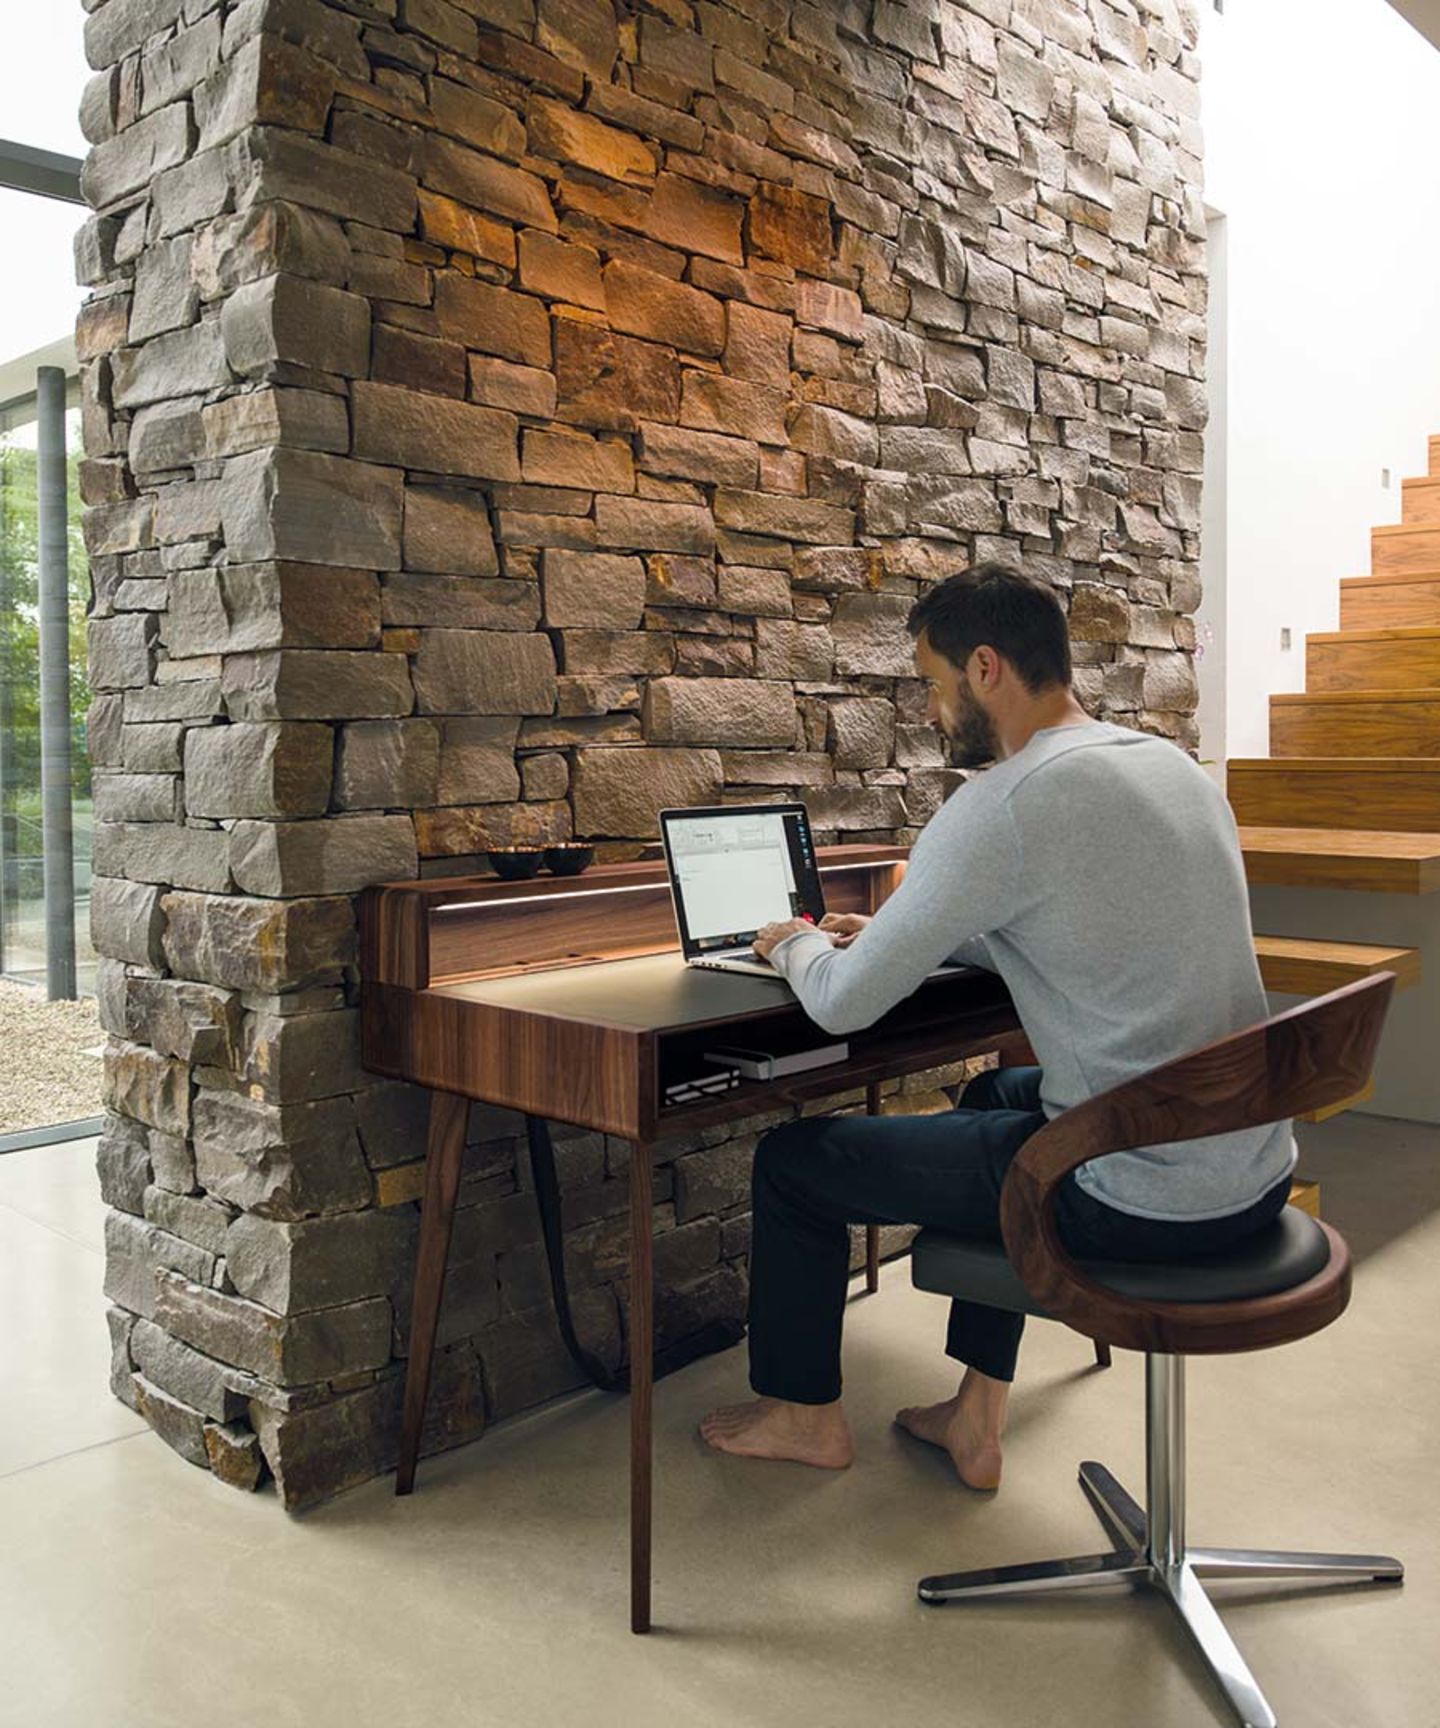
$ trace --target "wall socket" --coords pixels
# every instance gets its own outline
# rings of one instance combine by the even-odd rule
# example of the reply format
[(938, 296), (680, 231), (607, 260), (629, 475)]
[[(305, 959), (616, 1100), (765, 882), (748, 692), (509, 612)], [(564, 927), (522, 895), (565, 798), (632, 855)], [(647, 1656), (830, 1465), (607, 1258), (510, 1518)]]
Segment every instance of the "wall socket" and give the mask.
[(1291, 627), (1282, 627), (1280, 633), (1280, 645), (1282, 650), (1287, 651), (1291, 648)]

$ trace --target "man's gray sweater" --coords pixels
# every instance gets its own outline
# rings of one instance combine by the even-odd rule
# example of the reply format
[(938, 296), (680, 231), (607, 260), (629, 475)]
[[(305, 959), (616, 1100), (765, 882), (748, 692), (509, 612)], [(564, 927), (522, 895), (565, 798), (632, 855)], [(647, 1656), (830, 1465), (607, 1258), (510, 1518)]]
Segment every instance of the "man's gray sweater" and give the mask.
[[(1199, 766), (1172, 742), (1095, 721), (1038, 731), (1020, 752), (966, 783), (949, 798), (916, 841), (903, 883), (851, 946), (839, 950), (819, 931), (797, 932), (770, 955), (813, 1021), (836, 1034), (867, 1027), (907, 995), (946, 957), (986, 967), (1003, 977), (1043, 1071), (1041, 1102), (1047, 1117), (1266, 1016), (1235, 824), (1224, 796)], [(1289, 1121), (1239, 1133), (1114, 1153), (1082, 1169), (1077, 1180), (1095, 1198), (1127, 1212), (1160, 1219), (1199, 1220), (1243, 1210), (1286, 1174), (1296, 1158)]]

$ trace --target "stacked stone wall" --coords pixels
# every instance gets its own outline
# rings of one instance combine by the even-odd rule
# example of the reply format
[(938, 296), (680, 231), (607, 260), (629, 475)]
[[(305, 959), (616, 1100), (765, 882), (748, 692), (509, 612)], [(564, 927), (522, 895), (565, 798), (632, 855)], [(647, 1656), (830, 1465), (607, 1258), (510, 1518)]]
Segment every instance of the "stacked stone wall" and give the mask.
[[(1080, 695), (1094, 713), (1193, 744), (1205, 286), (1193, 14), (1166, 0), (100, 0), (88, 6), (87, 221), (76, 254), (91, 295), (81, 318), (96, 803), (94, 919), (110, 1113), (101, 1148), (116, 1386), (182, 1454), (245, 1486), (272, 1474), (297, 1507), (393, 1463), (424, 1135), (423, 1097), (359, 1069), (354, 894), (371, 881), (480, 870), (488, 846), (586, 838), (607, 858), (637, 855), (665, 804), (802, 797), (821, 840), (912, 839), (957, 781), (927, 726), (902, 622), (924, 585), (976, 559), (1007, 557), (1053, 585), (1069, 611)], [(447, 1293), (429, 1446), (450, 1444), (577, 1381), (558, 1343), (515, 1118), (476, 1109)], [(744, 1310), (750, 1125), (666, 1146), (656, 1185), (662, 1336)], [(613, 1359), (624, 1350), (625, 1146), (581, 1133), (560, 1142), (579, 1325)], [(929, 1107), (955, 1072), (921, 1078), (893, 1107)]]

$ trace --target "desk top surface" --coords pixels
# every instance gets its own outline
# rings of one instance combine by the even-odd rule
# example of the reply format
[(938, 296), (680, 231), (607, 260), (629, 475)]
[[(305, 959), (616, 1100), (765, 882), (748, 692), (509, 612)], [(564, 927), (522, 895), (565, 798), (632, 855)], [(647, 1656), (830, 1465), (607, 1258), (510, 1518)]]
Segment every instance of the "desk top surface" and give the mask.
[[(547, 1016), (649, 1031), (667, 1030), (800, 1008), (797, 999), (784, 980), (687, 967), (678, 952), (569, 966), (504, 977), (433, 986), (432, 994)], [(920, 990), (953, 989), (952, 979), (926, 980)], [(956, 968), (955, 979), (977, 976), (970, 968)]]

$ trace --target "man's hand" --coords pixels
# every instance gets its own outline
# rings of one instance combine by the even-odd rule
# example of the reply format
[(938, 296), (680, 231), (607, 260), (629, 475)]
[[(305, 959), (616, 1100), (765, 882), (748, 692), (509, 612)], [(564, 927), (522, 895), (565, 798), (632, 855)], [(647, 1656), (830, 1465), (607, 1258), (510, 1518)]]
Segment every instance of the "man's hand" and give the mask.
[(868, 915), (827, 913), (821, 920), (818, 928), (823, 932), (830, 934), (836, 948), (848, 947), (871, 920)]
[(772, 950), (789, 936), (804, 930), (817, 928), (813, 923), (801, 918), (794, 918), (788, 920), (769, 923), (758, 931), (753, 944), (753, 950), (757, 957), (767, 961)]

